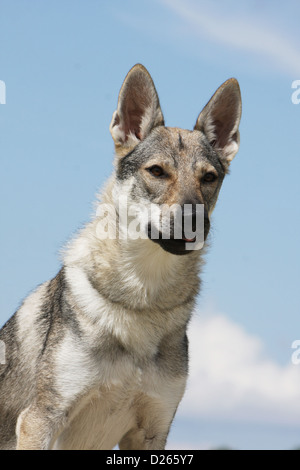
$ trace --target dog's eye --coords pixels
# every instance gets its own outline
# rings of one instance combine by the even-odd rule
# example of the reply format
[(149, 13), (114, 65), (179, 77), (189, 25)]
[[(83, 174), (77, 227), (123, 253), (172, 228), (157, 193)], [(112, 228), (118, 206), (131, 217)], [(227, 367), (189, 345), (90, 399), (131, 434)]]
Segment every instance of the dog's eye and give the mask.
[(214, 182), (217, 178), (217, 175), (216, 174), (212, 172), (209, 172), (205, 174), (202, 178), (202, 182), (206, 183), (210, 183)]
[(153, 176), (158, 178), (159, 177), (163, 177), (167, 176), (163, 169), (159, 166), (157, 165), (155, 165), (151, 167), (146, 170), (153, 175)]

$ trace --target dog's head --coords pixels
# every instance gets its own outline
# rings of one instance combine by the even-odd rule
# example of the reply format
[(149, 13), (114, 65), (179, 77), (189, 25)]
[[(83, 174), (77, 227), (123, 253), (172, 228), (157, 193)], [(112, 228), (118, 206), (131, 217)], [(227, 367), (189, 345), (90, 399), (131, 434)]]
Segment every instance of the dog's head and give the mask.
[[(201, 218), (202, 237), (206, 239), (210, 225), (210, 216), (215, 206), (224, 177), (239, 147), (239, 125), (241, 114), (241, 98), (239, 85), (236, 79), (229, 79), (219, 88), (199, 115), (193, 131), (165, 127), (164, 120), (155, 86), (149, 73), (141, 64), (133, 66), (127, 75), (120, 91), (117, 109), (113, 115), (110, 130), (115, 143), (116, 159), (117, 193), (127, 196), (128, 204), (137, 203), (162, 208), (159, 213), (160, 226), (155, 225), (156, 231), (150, 230), (151, 220), (147, 222), (147, 235), (155, 242), (160, 244), (163, 249), (174, 254), (191, 253), (191, 246), (195, 244), (195, 237), (187, 235), (183, 228), (176, 231), (179, 220), (184, 223), (189, 220), (193, 235), (198, 230), (197, 218)], [(169, 218), (170, 237), (164, 235), (165, 218)], [(175, 207), (170, 216), (170, 207)]]

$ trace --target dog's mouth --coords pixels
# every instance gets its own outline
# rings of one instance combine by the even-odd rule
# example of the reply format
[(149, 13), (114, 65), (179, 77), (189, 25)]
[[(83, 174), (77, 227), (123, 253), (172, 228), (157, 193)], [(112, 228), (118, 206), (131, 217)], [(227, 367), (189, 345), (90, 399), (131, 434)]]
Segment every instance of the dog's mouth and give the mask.
[[(188, 254), (194, 251), (198, 251), (202, 248), (210, 230), (210, 222), (208, 213), (204, 207), (204, 212), (193, 210), (193, 212), (185, 213), (181, 219), (175, 219), (165, 226), (166, 232), (163, 236), (163, 229), (152, 227), (151, 222), (148, 225), (148, 238), (159, 245), (167, 252), (177, 255), (181, 255)], [(204, 217), (199, 221), (199, 217)]]
[[(151, 229), (149, 225), (148, 230), (148, 236), (150, 240), (158, 244), (166, 251), (172, 254), (177, 255), (183, 255), (191, 253), (196, 250), (199, 250), (199, 243), (197, 243), (197, 236), (191, 238), (187, 238), (183, 235), (182, 238), (175, 238), (171, 236), (168, 238), (163, 238), (163, 235), (160, 231), (155, 238), (151, 237)], [(201, 246), (202, 248), (203, 244), (202, 242)]]

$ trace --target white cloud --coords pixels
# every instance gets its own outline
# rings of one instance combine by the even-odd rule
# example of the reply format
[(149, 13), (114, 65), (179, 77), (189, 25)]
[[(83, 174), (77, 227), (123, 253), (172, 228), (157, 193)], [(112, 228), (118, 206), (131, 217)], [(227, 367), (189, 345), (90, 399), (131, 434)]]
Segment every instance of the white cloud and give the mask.
[(288, 425), (300, 425), (300, 366), (296, 366), (291, 363), (285, 366), (281, 366), (272, 360), (265, 357), (263, 345), (260, 339), (250, 335), (240, 326), (234, 323), (223, 314), (203, 315), (198, 314), (192, 321), (189, 329), (190, 347), (190, 374), (187, 390), (177, 415), (196, 418), (215, 418), (233, 421), (239, 420), (261, 423), (274, 423)]
[(220, 9), (222, 5), (217, 8), (209, 2), (197, 1), (198, 2), (175, 0), (161, 0), (162, 3), (178, 16), (187, 27), (189, 34), (200, 37), (237, 50), (237, 49), (257, 55), (270, 60), (283, 72), (297, 76), (300, 72), (300, 52), (297, 48), (298, 40), (293, 42), (273, 28), (267, 20), (259, 15), (259, 9), (254, 15), (242, 16), (232, 8), (223, 8), (220, 15)]

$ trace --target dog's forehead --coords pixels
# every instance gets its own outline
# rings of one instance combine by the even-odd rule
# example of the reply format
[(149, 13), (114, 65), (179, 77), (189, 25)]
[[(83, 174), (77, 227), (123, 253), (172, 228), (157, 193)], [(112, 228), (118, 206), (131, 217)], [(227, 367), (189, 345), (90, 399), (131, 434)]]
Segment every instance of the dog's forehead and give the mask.
[(182, 151), (186, 149), (195, 148), (201, 148), (205, 141), (205, 137), (203, 133), (199, 131), (193, 131), (175, 127), (158, 127), (153, 130), (151, 137), (156, 141), (160, 143), (165, 147), (167, 146)]
[(159, 127), (154, 129), (148, 138), (148, 142), (145, 142), (149, 149), (151, 148), (152, 152), (158, 156), (163, 156), (179, 163), (182, 162), (183, 164), (188, 161), (209, 161), (213, 163), (218, 160), (216, 153), (209, 144), (205, 134), (197, 130), (192, 131), (175, 127)]

